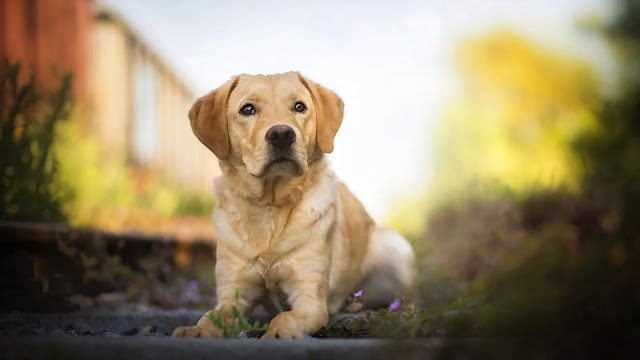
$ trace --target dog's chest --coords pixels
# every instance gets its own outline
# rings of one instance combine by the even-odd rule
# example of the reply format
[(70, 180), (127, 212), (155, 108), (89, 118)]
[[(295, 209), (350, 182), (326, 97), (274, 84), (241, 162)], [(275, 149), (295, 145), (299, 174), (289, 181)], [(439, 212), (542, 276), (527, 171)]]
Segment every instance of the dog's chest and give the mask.
[[(260, 279), (266, 291), (277, 293), (281, 291), (286, 292), (284, 279), (291, 279), (295, 274), (305, 270), (309, 263), (304, 260), (311, 256), (321, 255), (310, 249), (317, 247), (316, 242), (322, 242), (327, 231), (327, 226), (313, 218), (310, 218), (306, 212), (302, 212), (298, 209), (267, 208), (249, 224), (245, 226), (253, 226), (252, 233), (247, 240), (253, 252), (249, 262), (251, 269)], [(246, 218), (250, 221), (251, 214)]]
[(245, 237), (244, 241), (250, 242), (253, 248), (260, 253), (273, 252), (280, 239), (287, 234), (288, 230), (291, 226), (291, 209), (268, 206), (263, 207), (252, 207), (247, 210), (244, 218), (237, 228), (237, 231), (244, 233)]
[(309, 262), (303, 259), (310, 256), (315, 257), (325, 252), (316, 245), (323, 242), (335, 218), (335, 193), (331, 182), (324, 184), (311, 190), (297, 203), (290, 206), (268, 206), (255, 204), (247, 200), (226, 196), (220, 204), (220, 212), (214, 218), (220, 243), (224, 242), (240, 257), (246, 259), (246, 270), (262, 282), (267, 290), (272, 291), (282, 290), (282, 281), (309, 267)]
[(226, 206), (231, 233), (231, 236), (224, 236), (233, 244), (236, 252), (247, 260), (250, 269), (265, 281), (266, 285), (272, 285), (273, 279), (281, 266), (280, 262), (283, 254), (287, 253), (296, 240), (296, 236), (291, 236), (292, 218), (291, 209), (268, 206), (243, 206), (239, 203), (239, 206)]
[(265, 253), (266, 254), (261, 254), (255, 258), (253, 260), (251, 265), (254, 271), (260, 276), (267, 291), (272, 292), (278, 292), (279, 288), (279, 282), (282, 277), (280, 273), (282, 272), (282, 265), (274, 261), (270, 258), (269, 254)]

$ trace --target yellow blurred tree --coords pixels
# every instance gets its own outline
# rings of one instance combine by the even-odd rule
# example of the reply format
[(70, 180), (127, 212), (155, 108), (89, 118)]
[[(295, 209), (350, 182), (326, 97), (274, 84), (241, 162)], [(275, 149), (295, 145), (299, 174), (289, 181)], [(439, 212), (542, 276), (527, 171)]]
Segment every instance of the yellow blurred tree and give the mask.
[(461, 96), (445, 107), (441, 120), (434, 132), (434, 162), (432, 182), (425, 195), (419, 198), (421, 203), (401, 204), (399, 208), (412, 209), (410, 218), (401, 210), (389, 220), (407, 234), (415, 235), (423, 230), (427, 212), (425, 202), (433, 206), (442, 201), (449, 201), (464, 193), (470, 184), (507, 186), (514, 193), (521, 193), (534, 188), (563, 186), (576, 191), (580, 183), (583, 171), (580, 160), (571, 149), (572, 143), (579, 135), (596, 130), (597, 125), (594, 113), (600, 105), (599, 85), (595, 73), (586, 62), (536, 45), (525, 38), (507, 30), (498, 30), (483, 35), (466, 38), (459, 43), (454, 54), (455, 64), (460, 74), (463, 86)]
[(470, 181), (499, 181), (518, 191), (541, 185), (545, 187), (563, 185), (576, 189), (583, 173), (579, 161), (571, 150), (571, 142), (586, 131), (596, 131), (595, 111), (599, 104), (598, 84), (594, 73), (586, 63), (535, 45), (526, 39), (509, 31), (501, 30), (483, 36), (464, 39), (456, 50), (456, 63), (465, 82), (464, 95), (446, 108), (435, 135), (435, 160), (434, 170), (435, 186), (464, 186)]

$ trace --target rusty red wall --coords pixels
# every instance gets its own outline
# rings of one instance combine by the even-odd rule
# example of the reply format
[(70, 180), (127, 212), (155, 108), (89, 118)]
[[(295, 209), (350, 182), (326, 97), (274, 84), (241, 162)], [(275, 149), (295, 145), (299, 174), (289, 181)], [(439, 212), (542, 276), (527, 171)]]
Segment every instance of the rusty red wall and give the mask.
[[(50, 89), (56, 86), (61, 75), (69, 72), (73, 73), (74, 79), (73, 85), (76, 96), (83, 98), (87, 89), (87, 55), (89, 28), (92, 20), (92, 5), (91, 0), (0, 0), (0, 58), (6, 57), (13, 61), (21, 61), (24, 69), (33, 69), (38, 83), (43, 89)], [(22, 79), (29, 75), (25, 72)]]

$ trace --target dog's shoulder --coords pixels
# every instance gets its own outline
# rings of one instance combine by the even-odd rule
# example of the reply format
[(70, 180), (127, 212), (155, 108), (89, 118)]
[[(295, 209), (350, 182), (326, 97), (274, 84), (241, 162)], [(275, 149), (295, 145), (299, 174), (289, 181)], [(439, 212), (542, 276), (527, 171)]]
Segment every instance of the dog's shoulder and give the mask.
[(362, 204), (354, 194), (349, 189), (344, 183), (338, 181), (337, 188), (341, 213), (346, 232), (350, 238), (355, 238), (359, 237), (358, 234), (362, 234), (366, 239), (375, 227), (375, 223)]

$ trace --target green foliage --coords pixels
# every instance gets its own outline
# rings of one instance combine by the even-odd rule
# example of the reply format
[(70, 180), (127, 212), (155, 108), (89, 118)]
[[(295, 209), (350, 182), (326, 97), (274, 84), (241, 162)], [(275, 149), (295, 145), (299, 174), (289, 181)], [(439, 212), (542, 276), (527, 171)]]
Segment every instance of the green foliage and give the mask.
[[(480, 329), (487, 335), (521, 335), (523, 340), (530, 336), (547, 337), (558, 355), (601, 354), (614, 358), (631, 354), (636, 345), (633, 335), (639, 332), (640, 311), (637, 305), (640, 301), (640, 232), (638, 205), (640, 199), (640, 101), (640, 77), (637, 76), (639, 35), (632, 31), (626, 32), (631, 19), (638, 19), (640, 8), (638, 1), (623, 1), (627, 6), (614, 26), (611, 41), (628, 43), (625, 61), (620, 62), (620, 71), (625, 75), (618, 97), (606, 101), (597, 116), (602, 131), (583, 135), (575, 143), (576, 152), (583, 157), (588, 172), (583, 181), (583, 193), (569, 206), (557, 202), (538, 202), (536, 216), (531, 218), (526, 230), (529, 242), (536, 245), (532, 254), (514, 263), (510, 270), (492, 273), (486, 290), (490, 295), (491, 306), (479, 316)], [(618, 31), (625, 31), (624, 37)]]
[(367, 311), (365, 319), (357, 319), (349, 326), (353, 329), (357, 329), (366, 323), (370, 328), (370, 337), (377, 338), (405, 338), (415, 336), (418, 330), (423, 326), (426, 319), (426, 312), (419, 310), (415, 310), (409, 307), (404, 306), (394, 312), (388, 309), (380, 309), (376, 312), (371, 311)]
[(71, 122), (60, 125), (56, 130), (56, 154), (60, 164), (60, 181), (71, 187), (76, 195), (65, 204), (65, 210), (69, 217), (70, 223), (75, 226), (93, 226), (108, 229), (112, 229), (127, 218), (136, 203), (134, 188), (130, 171), (120, 162), (114, 159), (101, 159), (99, 145), (95, 136), (81, 132), (78, 122)]
[(230, 338), (235, 338), (242, 332), (265, 332), (268, 328), (268, 324), (261, 324), (257, 321), (250, 325), (244, 318), (236, 305), (239, 300), (239, 288), (236, 286), (235, 293), (235, 302), (230, 311), (230, 316), (227, 321), (224, 315), (226, 310), (222, 307), (213, 314), (209, 314), (210, 321), (217, 327), (223, 331), (223, 337)]
[(456, 192), (455, 186), (465, 186), (468, 181), (498, 180), (517, 190), (526, 190), (532, 185), (542, 184), (551, 188), (563, 183), (577, 189), (582, 173), (578, 159), (571, 150), (571, 142), (586, 132), (597, 130), (594, 113), (600, 105), (598, 86), (594, 72), (585, 62), (539, 46), (516, 34), (503, 30), (469, 38), (461, 42), (456, 51), (457, 66), (464, 77), (464, 92), (458, 101), (454, 102), (445, 110), (442, 121), (436, 130), (435, 186)]
[(56, 133), (55, 154), (59, 164), (59, 181), (73, 189), (74, 197), (67, 199), (64, 208), (71, 224), (75, 226), (90, 226), (104, 229), (117, 230), (124, 227), (150, 228), (166, 222), (169, 218), (179, 216), (193, 216), (210, 215), (215, 205), (215, 199), (212, 195), (188, 192), (182, 188), (167, 174), (138, 172), (127, 164), (124, 153), (113, 152), (107, 157), (101, 155), (100, 145), (97, 138), (90, 134), (84, 134), (77, 122), (68, 122), (57, 126)]
[(0, 220), (68, 222), (75, 226), (91, 226), (114, 230), (132, 226), (142, 227), (158, 225), (171, 216), (192, 216), (209, 215), (215, 205), (215, 199), (210, 195), (193, 194), (182, 189), (168, 176), (157, 174), (140, 186), (133, 170), (127, 163), (124, 151), (110, 151), (110, 157), (101, 153), (100, 145), (96, 137), (81, 130), (79, 121), (70, 121), (72, 110), (71, 75), (62, 76), (58, 89), (51, 92), (42, 92), (37, 88), (35, 76), (25, 77), (19, 63), (12, 64), (5, 59), (0, 66), (0, 168)]
[(416, 337), (425, 337), (446, 336), (450, 337), (463, 336), (468, 336), (475, 333), (474, 328), (473, 314), (470, 310), (471, 305), (467, 304), (465, 299), (458, 299), (450, 303), (427, 308), (422, 308), (414, 306), (402, 306), (396, 310), (387, 309), (371, 310), (365, 310), (364, 316), (346, 317), (326, 328), (321, 329), (315, 337), (324, 338), (371, 338), (400, 339)]
[[(418, 298), (427, 315), (420, 335), (470, 336), (488, 338), (507, 338), (520, 349), (525, 358), (625, 358), (637, 355), (637, 336), (640, 332), (640, 237), (640, 121), (640, 34), (637, 21), (640, 17), (640, 2), (636, 0), (619, 1), (618, 20), (603, 31), (620, 60), (620, 90), (615, 98), (596, 100), (594, 107), (581, 100), (580, 86), (571, 88), (562, 78), (553, 84), (564, 90), (578, 92), (557, 98), (537, 95), (530, 91), (523, 102), (578, 100), (574, 105), (587, 106), (591, 120), (583, 130), (564, 138), (560, 149), (570, 158), (579, 160), (580, 170), (566, 188), (541, 186), (524, 191), (486, 191), (490, 195), (462, 192), (437, 203), (431, 210), (425, 234), (414, 241), (420, 254)], [(513, 80), (509, 75), (488, 81), (492, 87), (499, 88)], [(539, 121), (556, 121), (542, 112)], [(544, 160), (554, 156), (531, 152)], [(522, 161), (521, 167), (528, 168), (531, 161)], [(480, 74), (482, 80), (494, 75)], [(474, 146), (483, 145), (480, 138)]]
[(21, 67), (19, 63), (11, 64), (5, 58), (0, 65), (0, 154), (0, 220), (23, 220), (54, 222), (60, 222), (66, 219), (63, 209), (63, 203), (71, 194), (69, 188), (57, 180), (59, 172), (59, 164), (53, 153), (54, 133), (56, 126), (68, 118), (71, 106), (71, 75), (66, 75), (61, 78), (59, 88), (51, 93), (40, 93), (36, 87), (35, 77), (31, 75), (25, 83), (21, 82)]
[(586, 62), (538, 45), (519, 35), (507, 30), (496, 30), (465, 39), (456, 47), (455, 64), (462, 78), (462, 93), (444, 108), (441, 119), (434, 129), (434, 160), (432, 181), (420, 196), (415, 196), (398, 205), (398, 212), (391, 217), (390, 224), (408, 236), (415, 237), (427, 230), (423, 219), (434, 211), (433, 204), (464, 197), (470, 188), (482, 188), (492, 193), (504, 189), (519, 195), (526, 194), (541, 188), (565, 188), (575, 192), (579, 191), (584, 170), (582, 161), (573, 150), (572, 143), (582, 135), (599, 131), (596, 115), (601, 105), (597, 78)]
[(195, 193), (184, 193), (179, 198), (175, 213), (179, 215), (191, 216), (204, 215), (211, 215), (212, 211), (216, 204), (216, 199), (212, 195), (208, 195)]
[(21, 81), (22, 75), (20, 64), (11, 64), (6, 60), (1, 64), (0, 95), (0, 168), (0, 220), (68, 222), (75, 226), (90, 226), (115, 230), (128, 226), (151, 227), (173, 216), (192, 216), (209, 215), (215, 205), (215, 200), (212, 196), (186, 192), (167, 176), (157, 175), (140, 186), (137, 182), (133, 169), (127, 165), (124, 153), (111, 152), (109, 157), (102, 156), (98, 138), (81, 130), (79, 121), (69, 121), (72, 113), (71, 86), (71, 74), (62, 78), (58, 89), (50, 93), (40, 93), (36, 86), (36, 80), (32, 74), (26, 81)]
[(383, 308), (376, 311), (372, 310), (366, 310), (363, 316), (345, 317), (328, 327), (321, 329), (315, 336), (321, 338), (402, 338), (413, 337), (421, 333), (422, 330), (426, 328), (429, 321), (428, 313), (420, 309), (408, 306), (401, 306), (398, 310), (392, 310)]

